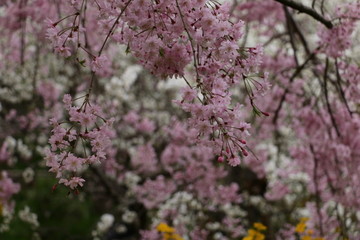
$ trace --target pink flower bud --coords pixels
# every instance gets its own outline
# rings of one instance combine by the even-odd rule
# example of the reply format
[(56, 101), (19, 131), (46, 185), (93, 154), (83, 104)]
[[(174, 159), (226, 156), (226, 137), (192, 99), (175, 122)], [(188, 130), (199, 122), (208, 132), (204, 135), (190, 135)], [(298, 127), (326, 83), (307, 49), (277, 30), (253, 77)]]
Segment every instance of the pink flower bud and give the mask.
[(248, 156), (248, 152), (244, 149), (242, 149), (242, 152), (244, 156)]

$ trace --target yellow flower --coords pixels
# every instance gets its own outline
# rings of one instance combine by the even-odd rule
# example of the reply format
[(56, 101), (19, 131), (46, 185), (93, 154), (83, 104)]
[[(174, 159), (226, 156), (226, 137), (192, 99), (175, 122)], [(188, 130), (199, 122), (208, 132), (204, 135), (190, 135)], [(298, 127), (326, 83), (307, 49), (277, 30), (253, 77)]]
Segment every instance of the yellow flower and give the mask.
[(299, 233), (303, 233), (304, 232), (306, 228), (306, 224), (302, 222), (301, 222), (296, 225), (295, 232)]
[(257, 232), (255, 230), (251, 229), (249, 229), (248, 232), (247, 236), (246, 236), (241, 240), (254, 240), (255, 236)]
[(301, 239), (302, 240), (312, 240), (312, 237), (308, 235), (304, 235), (306, 236), (302, 236)]
[(175, 233), (163, 233), (164, 240), (184, 240), (181, 236)]
[(307, 234), (310, 235), (311, 235), (315, 232), (313, 230), (309, 229), (308, 231), (307, 229)]
[(163, 223), (158, 224), (156, 228), (159, 232), (163, 233), (163, 240), (184, 240), (178, 233), (177, 235), (175, 228), (169, 226), (165, 223), (161, 222)]
[(163, 222), (159, 224), (156, 228), (159, 232), (168, 233), (174, 233), (175, 231), (175, 229), (169, 226), (165, 223), (163, 223)]
[(248, 236), (255, 236), (257, 232), (256, 230), (250, 229), (248, 231)]
[(265, 239), (265, 235), (261, 233), (256, 230), (252, 229), (249, 229), (248, 231), (248, 235), (243, 238), (242, 240), (263, 240)]
[(263, 234), (258, 232), (254, 239), (255, 240), (264, 240), (265, 239), (265, 235), (263, 235)]
[(184, 240), (181, 236), (177, 234), (173, 234), (171, 239), (174, 240)]
[(303, 233), (305, 231), (306, 227), (306, 222), (310, 219), (306, 218), (301, 218), (299, 223), (296, 225), (295, 232), (299, 233)]
[(172, 234), (167, 233), (163, 233), (163, 236), (164, 240), (169, 240), (170, 239)]
[(300, 222), (307, 222), (309, 219), (310, 218), (304, 217), (303, 216), (300, 220)]
[(255, 223), (254, 224), (254, 228), (260, 231), (263, 231), (267, 229), (267, 227), (261, 223), (257, 222)]

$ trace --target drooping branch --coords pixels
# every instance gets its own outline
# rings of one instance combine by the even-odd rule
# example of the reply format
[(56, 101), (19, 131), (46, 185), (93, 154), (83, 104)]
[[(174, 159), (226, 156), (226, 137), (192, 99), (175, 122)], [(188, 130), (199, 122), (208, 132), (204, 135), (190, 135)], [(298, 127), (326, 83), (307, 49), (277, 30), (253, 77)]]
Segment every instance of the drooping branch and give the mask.
[(282, 4), (304, 13), (309, 15), (326, 26), (326, 27), (330, 29), (334, 26), (333, 25), (330, 21), (326, 19), (321, 15), (313, 9), (306, 6), (300, 3), (295, 2), (291, 0), (274, 0)]

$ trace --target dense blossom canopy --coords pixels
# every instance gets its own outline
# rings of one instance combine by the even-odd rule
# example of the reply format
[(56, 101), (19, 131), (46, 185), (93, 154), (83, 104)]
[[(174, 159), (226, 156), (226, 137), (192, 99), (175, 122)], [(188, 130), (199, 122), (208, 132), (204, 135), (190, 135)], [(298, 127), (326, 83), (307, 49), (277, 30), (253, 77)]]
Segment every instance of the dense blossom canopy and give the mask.
[[(0, 239), (79, 239), (140, 239), (147, 240), (178, 239), (205, 240), (209, 239), (228, 240), (298, 239), (305, 240), (356, 240), (360, 238), (360, 64), (359, 39), (360, 1), (292, 0), (54, 0), (1, 0), (0, 8)], [(64, 220), (66, 212), (75, 212), (80, 215)]]

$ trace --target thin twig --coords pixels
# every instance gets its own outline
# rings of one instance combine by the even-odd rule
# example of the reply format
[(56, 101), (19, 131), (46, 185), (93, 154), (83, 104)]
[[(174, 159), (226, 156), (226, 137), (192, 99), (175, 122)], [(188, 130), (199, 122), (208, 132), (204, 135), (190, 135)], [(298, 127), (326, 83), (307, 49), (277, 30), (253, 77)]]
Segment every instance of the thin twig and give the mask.
[(33, 88), (33, 96), (37, 95), (36, 94), (37, 77), (39, 67), (40, 57), (40, 48), (39, 44), (36, 44), (35, 57), (35, 62), (33, 76), (32, 80)]
[(199, 83), (200, 79), (198, 71), (198, 63), (196, 57), (196, 52), (195, 47), (193, 42), (193, 38), (192, 38), (190, 33), (186, 26), (184, 19), (184, 17), (180, 7), (178, 1), (176, 0), (176, 5), (179, 12), (180, 18), (182, 22), (184, 29), (188, 36), (188, 38), (190, 42), (192, 50), (193, 57), (194, 61), (194, 65), (196, 73), (196, 82)]
[(289, 12), (288, 16), (291, 23), (294, 29), (295, 33), (297, 33), (304, 48), (307, 54), (309, 55), (311, 54), (307, 43), (305, 38), (303, 34), (298, 26), (298, 25), (291, 14)]
[(279, 113), (282, 107), (283, 103), (285, 100), (286, 96), (289, 92), (289, 87), (290, 85), (294, 80), (301, 72), (305, 67), (308, 62), (315, 57), (315, 52), (313, 52), (305, 61), (302, 65), (299, 66), (290, 78), (289, 83), (289, 85), (285, 90), (282, 96), (278, 106), (276, 110), (274, 116), (273, 121), (274, 125), (277, 121)]
[(343, 89), (342, 90), (341, 81), (342, 79), (339, 71), (337, 59), (335, 59), (336, 78), (339, 92), (342, 99), (350, 115), (350, 117), (352, 117), (353, 112), (351, 111), (346, 98), (345, 95), (345, 93)]
[(328, 74), (329, 61), (327, 57), (326, 60), (326, 61), (324, 73), (324, 92), (326, 104), (331, 120), (332, 123), (335, 129), (338, 136), (339, 137), (341, 137), (340, 131), (339, 130), (334, 116), (331, 108), (329, 100), (327, 84), (328, 78), (327, 74)]
[[(108, 33), (98, 53), (98, 57), (100, 57), (105, 46), (109, 38), (113, 32), (115, 28), (119, 22), (119, 20), (126, 9), (132, 1), (133, 0), (129, 0), (124, 7), (125, 8), (122, 8), (119, 14), (111, 28)], [(91, 73), (91, 77), (90, 84), (87, 95), (84, 102), (87, 102), (89, 99), (90, 95), (92, 91), (93, 85), (95, 78), (95, 73), (93, 70)]]
[(99, 51), (98, 56), (100, 56), (110, 36), (113, 32), (113, 31), (118, 23), (119, 23), (119, 20), (124, 12), (125, 12), (126, 9), (132, 1), (133, 0), (129, 0), (124, 7), (124, 8), (121, 9), (121, 11), (115, 21), (106, 37)]
[(324, 236), (323, 226), (323, 222), (322, 218), (320, 202), (321, 201), (320, 196), (318, 181), (317, 176), (318, 163), (318, 159), (316, 158), (314, 149), (312, 144), (310, 144), (310, 149), (312, 153), (314, 161), (313, 179), (315, 186), (315, 194), (316, 204), (317, 214), (319, 218), (319, 227), (321, 236)]
[(284, 12), (285, 12), (286, 20), (286, 26), (289, 34), (290, 42), (292, 48), (294, 53), (294, 60), (296, 64), (297, 68), (299, 66), (299, 62), (297, 56), (297, 50), (294, 39), (294, 33), (293, 24), (291, 22), (291, 17), (289, 12), (286, 6), (283, 6)]

